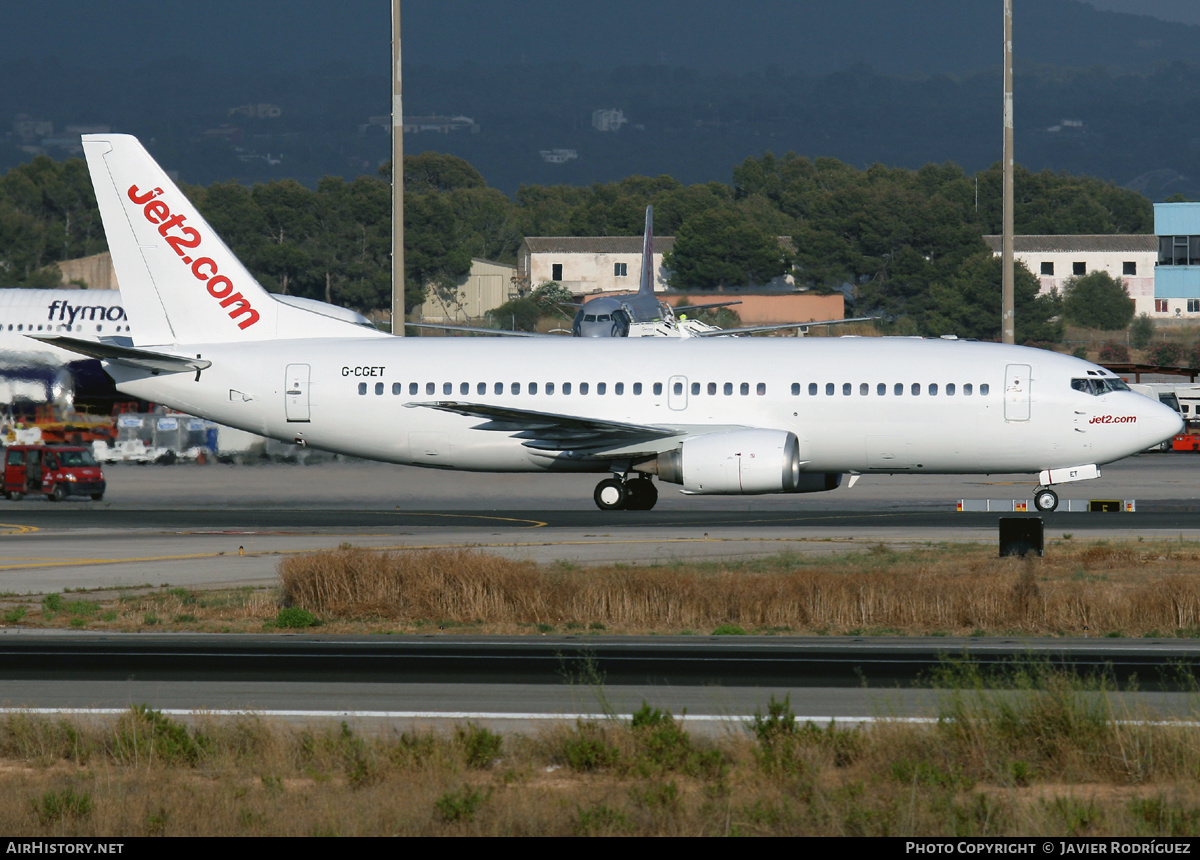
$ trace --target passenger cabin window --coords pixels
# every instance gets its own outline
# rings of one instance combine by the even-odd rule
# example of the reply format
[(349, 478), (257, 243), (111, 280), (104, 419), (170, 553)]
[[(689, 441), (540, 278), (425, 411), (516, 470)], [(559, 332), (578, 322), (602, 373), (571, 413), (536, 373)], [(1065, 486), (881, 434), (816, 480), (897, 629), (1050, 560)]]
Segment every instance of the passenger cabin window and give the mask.
[(653, 395), (660, 396), (662, 392), (663, 387), (661, 382), (657, 382), (653, 384)]
[(642, 391), (642, 383), (638, 382), (633, 384), (633, 395), (637, 396), (641, 395)]

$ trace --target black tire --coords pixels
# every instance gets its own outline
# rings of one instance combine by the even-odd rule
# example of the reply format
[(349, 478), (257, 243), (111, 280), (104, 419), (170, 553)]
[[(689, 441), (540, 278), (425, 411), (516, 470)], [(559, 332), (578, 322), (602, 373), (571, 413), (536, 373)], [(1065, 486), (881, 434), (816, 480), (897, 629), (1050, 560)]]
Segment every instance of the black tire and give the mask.
[(19, 501), (25, 496), (24, 492), (18, 491), (7, 491), (5, 494), (6, 498), (11, 501)]
[(63, 501), (67, 496), (66, 489), (60, 484), (56, 484), (50, 493), (49, 496), (50, 501), (57, 502)]
[(625, 510), (629, 500), (629, 493), (624, 482), (614, 478), (610, 478), (599, 482), (594, 491), (593, 498), (598, 508), (602, 510)]
[(651, 479), (642, 478), (629, 481), (626, 485), (629, 498), (626, 504), (626, 509), (631, 510), (648, 511), (654, 507), (658, 499), (657, 487)]
[(93, 493), (91, 496), (92, 500), (97, 501), (102, 501), (104, 493)]
[(1044, 512), (1052, 512), (1057, 508), (1059, 500), (1057, 495), (1053, 490), (1047, 489), (1043, 489), (1035, 492), (1034, 499), (1035, 508), (1039, 511)]

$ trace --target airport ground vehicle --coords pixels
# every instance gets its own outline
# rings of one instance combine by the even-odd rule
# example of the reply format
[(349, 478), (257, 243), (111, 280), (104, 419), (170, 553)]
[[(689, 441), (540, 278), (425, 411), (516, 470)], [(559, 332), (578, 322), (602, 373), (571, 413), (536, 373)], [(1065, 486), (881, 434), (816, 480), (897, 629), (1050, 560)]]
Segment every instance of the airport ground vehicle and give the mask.
[(72, 495), (87, 496), (96, 501), (102, 500), (106, 485), (101, 467), (96, 462), (88, 448), (79, 446), (12, 445), (4, 449), (4, 496), (11, 500), (18, 500), (27, 494), (43, 493), (52, 501), (60, 501)]

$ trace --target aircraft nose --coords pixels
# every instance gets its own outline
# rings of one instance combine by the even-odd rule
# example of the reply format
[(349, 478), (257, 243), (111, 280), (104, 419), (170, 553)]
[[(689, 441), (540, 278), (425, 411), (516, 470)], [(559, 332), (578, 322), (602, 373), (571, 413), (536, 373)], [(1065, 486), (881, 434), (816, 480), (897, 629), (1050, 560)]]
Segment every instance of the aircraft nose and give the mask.
[(1183, 431), (1183, 421), (1175, 410), (1161, 403), (1150, 401), (1139, 411), (1138, 424), (1139, 433), (1144, 435), (1144, 443), (1146, 447), (1151, 447), (1171, 438)]

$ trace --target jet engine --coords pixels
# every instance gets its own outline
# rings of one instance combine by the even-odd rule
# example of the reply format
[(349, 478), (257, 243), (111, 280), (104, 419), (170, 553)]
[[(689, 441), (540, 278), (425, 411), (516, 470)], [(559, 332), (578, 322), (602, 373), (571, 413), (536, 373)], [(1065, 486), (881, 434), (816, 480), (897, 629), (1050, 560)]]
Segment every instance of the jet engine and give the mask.
[(841, 473), (805, 473), (800, 470), (799, 443), (796, 435), (785, 430), (747, 429), (712, 433), (685, 439), (678, 448), (661, 454), (638, 471), (656, 471), (660, 480), (683, 485), (685, 492), (695, 494), (749, 494), (817, 492), (835, 489), (841, 482)]

